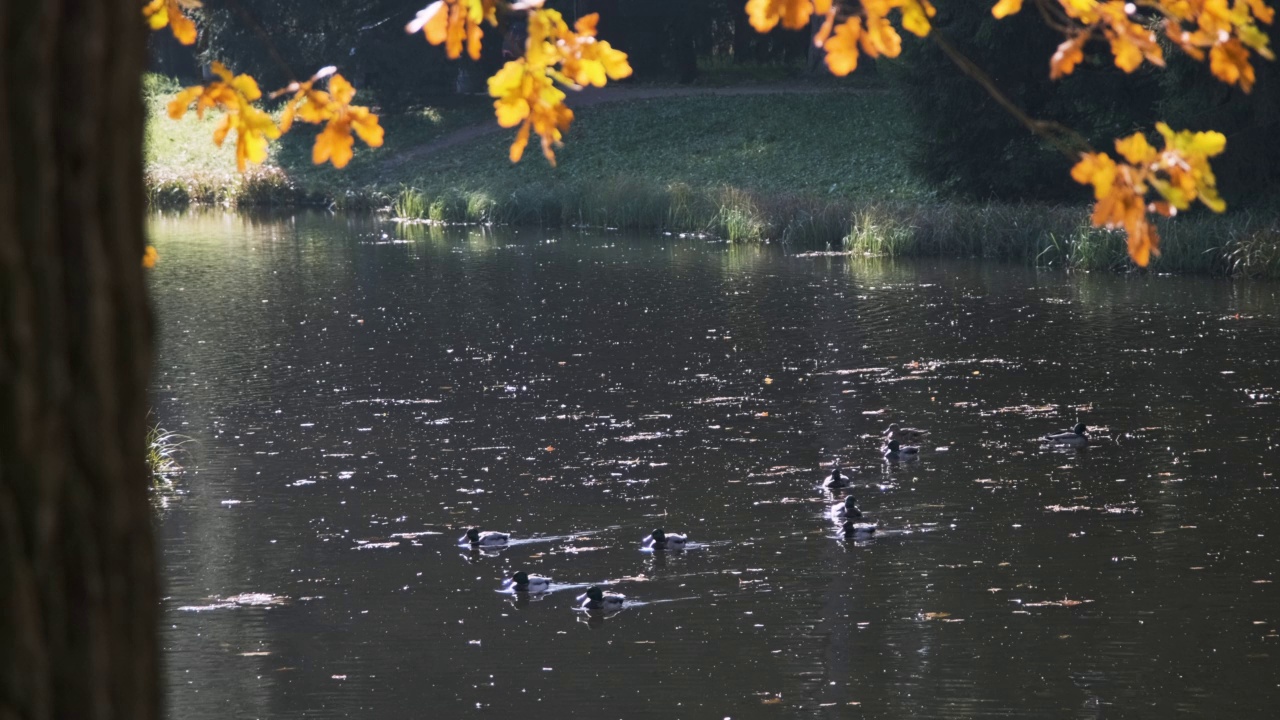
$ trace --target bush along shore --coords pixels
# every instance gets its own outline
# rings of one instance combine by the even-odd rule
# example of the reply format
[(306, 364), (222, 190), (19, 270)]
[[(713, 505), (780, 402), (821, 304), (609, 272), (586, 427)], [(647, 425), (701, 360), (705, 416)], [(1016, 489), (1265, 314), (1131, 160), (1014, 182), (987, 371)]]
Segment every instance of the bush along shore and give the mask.
[[(944, 200), (911, 173), (903, 104), (895, 92), (872, 88), (819, 93), (684, 96), (598, 104), (581, 110), (553, 169), (531, 149), (522, 163), (513, 166), (507, 159), (508, 132), (474, 134), (465, 141), (429, 146), (455, 130), (492, 122), (487, 98), (464, 98), (442, 107), (420, 108), (384, 118), (387, 145), (372, 151), (363, 148), (343, 171), (309, 164), (309, 135), (295, 132), (276, 145), (267, 163), (241, 176), (227, 147), (214, 148), (211, 138), (216, 118), (169, 120), (163, 103), (177, 85), (154, 76), (148, 82), (147, 185), (153, 208), (215, 203), (235, 207), (314, 205), (354, 211), (386, 211), (402, 222), (463, 223), (621, 228), (645, 232), (704, 233), (733, 242), (785, 242), (799, 248), (896, 257), (931, 256), (981, 257), (1084, 270), (1130, 270), (1123, 234), (1090, 227), (1083, 188), (1081, 206)], [(1222, 216), (1197, 211), (1159, 224), (1163, 255), (1152, 263), (1151, 271), (1280, 278), (1280, 215), (1234, 211)]]
[[(1123, 271), (1131, 269), (1123, 233), (1091, 227), (1087, 208), (1060, 205), (931, 201), (838, 201), (758, 194), (728, 187), (695, 189), (683, 185), (655, 186), (631, 179), (620, 180), (575, 188), (529, 188), (498, 196), (480, 191), (431, 193), (411, 188), (402, 189), (392, 204), (393, 217), (402, 222), (529, 225), (547, 227), (599, 227), (655, 232), (706, 234), (733, 242), (783, 242), (801, 248), (890, 257), (978, 257), (1073, 269)], [(1151, 271), (1280, 278), (1280, 226), (1274, 218), (1263, 220), (1247, 214), (1213, 216), (1206, 214), (1160, 222), (1163, 254), (1151, 264)]]

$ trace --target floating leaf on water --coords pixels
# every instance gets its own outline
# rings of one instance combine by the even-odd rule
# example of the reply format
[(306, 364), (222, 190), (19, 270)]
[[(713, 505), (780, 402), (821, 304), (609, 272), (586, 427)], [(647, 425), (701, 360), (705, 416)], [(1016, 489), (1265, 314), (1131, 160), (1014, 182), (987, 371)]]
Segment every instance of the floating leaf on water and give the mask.
[(1034, 602), (1021, 602), (1022, 607), (1073, 607), (1088, 603), (1095, 602), (1092, 600), (1076, 600), (1068, 598), (1061, 600), (1057, 600)]
[(832, 374), (839, 375), (862, 374), (883, 374), (891, 372), (891, 369), (887, 367), (869, 367), (871, 368), (847, 369), (840, 369), (832, 371)]
[(770, 385), (773, 383), (773, 379), (771, 377), (767, 376), (766, 376), (763, 381), (765, 385)]
[(927, 612), (922, 614), (922, 617), (926, 620), (944, 619), (950, 617), (952, 613), (946, 612)]
[(606, 546), (586, 546), (582, 547), (576, 546), (568, 546), (558, 552), (565, 554), (579, 554), (581, 553), (608, 549)]
[(635, 442), (665, 438), (670, 437), (670, 433), (660, 432), (644, 432), (617, 438), (615, 439), (621, 442)]

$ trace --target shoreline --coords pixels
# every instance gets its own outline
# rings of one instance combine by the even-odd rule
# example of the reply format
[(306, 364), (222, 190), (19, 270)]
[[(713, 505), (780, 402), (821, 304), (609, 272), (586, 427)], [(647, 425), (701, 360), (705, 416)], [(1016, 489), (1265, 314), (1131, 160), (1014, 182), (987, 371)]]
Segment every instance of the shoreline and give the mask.
[[(377, 150), (362, 149), (346, 170), (311, 166), (308, 135), (288, 135), (276, 146), (267, 164), (242, 175), (209, 138), (214, 117), (173, 122), (163, 116), (164, 84), (156, 80), (149, 101), (147, 196), (152, 210), (208, 205), (237, 209), (318, 207), (353, 212), (385, 212), (404, 220), (559, 228), (573, 226), (629, 229), (642, 232), (706, 234), (732, 242), (783, 242), (799, 248), (898, 257), (980, 257), (1083, 270), (1131, 271), (1122, 234), (1089, 226), (1087, 205), (942, 199), (909, 171), (910, 149), (902, 131), (902, 107), (890, 91), (776, 93), (708, 90), (664, 97), (661, 90), (639, 88), (650, 97), (584, 102), (555, 168), (533, 151), (517, 166), (506, 160), (510, 133), (493, 128), (487, 99), (473, 98), (387, 117), (388, 143)], [(1151, 272), (1280, 278), (1280, 213), (1237, 209), (1221, 216), (1198, 210), (1158, 224), (1163, 255), (1151, 263)]]

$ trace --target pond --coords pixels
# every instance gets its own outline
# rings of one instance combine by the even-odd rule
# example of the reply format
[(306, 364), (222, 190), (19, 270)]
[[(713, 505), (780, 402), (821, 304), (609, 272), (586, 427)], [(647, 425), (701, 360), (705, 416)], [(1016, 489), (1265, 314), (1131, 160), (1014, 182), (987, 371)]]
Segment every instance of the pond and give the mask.
[[(163, 636), (168, 712), (173, 719), (279, 718), (656, 717), (1080, 718), (1271, 717), (1280, 695), (1280, 489), (1276, 474), (1280, 424), (1280, 285), (1194, 278), (1073, 274), (977, 261), (902, 262), (790, 252), (785, 248), (600, 231), (409, 227), (319, 214), (259, 218), (212, 213), (154, 217), (151, 229), (162, 260), (152, 276), (160, 337), (153, 396), (156, 421), (194, 439), (187, 474), (157, 502), (165, 584)], [(879, 530), (870, 540), (842, 541), (826, 512), (847, 493), (818, 486), (834, 458), (851, 471), (857, 503)], [(917, 462), (885, 463), (877, 436), (892, 421), (928, 429)], [(577, 613), (574, 600), (592, 582), (629, 598), (619, 613)], [(1079, 422), (1087, 423), (1096, 444), (1082, 450), (1042, 449), (1036, 438)], [(528, 598), (498, 592), (519, 569), (552, 577), (554, 593)], [(468, 527), (512, 533), (508, 548), (479, 552), (457, 544)], [(642, 552), (641, 541), (656, 527), (691, 536), (684, 552)]]

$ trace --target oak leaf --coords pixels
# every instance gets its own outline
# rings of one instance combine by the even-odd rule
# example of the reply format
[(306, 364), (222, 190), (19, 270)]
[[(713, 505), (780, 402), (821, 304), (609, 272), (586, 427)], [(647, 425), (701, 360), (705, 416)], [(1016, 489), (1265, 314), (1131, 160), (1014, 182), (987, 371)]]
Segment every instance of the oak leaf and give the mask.
[(832, 0), (748, 0), (745, 9), (752, 27), (761, 33), (768, 33), (781, 22), (783, 27), (789, 29), (802, 29), (806, 27), (815, 8), (815, 4), (819, 6), (818, 13), (825, 14), (830, 8)]
[(826, 54), (825, 61), (829, 69), (834, 75), (842, 77), (856, 70), (859, 57), (858, 45), (862, 30), (860, 17), (853, 17), (836, 27), (832, 36), (825, 42), (824, 47)]
[(198, 8), (202, 6), (199, 0), (152, 0), (143, 7), (143, 14), (152, 30), (158, 30), (168, 26), (176, 39), (183, 45), (191, 45), (195, 43), (198, 33), (195, 24), (183, 11), (184, 7), (189, 9)]

